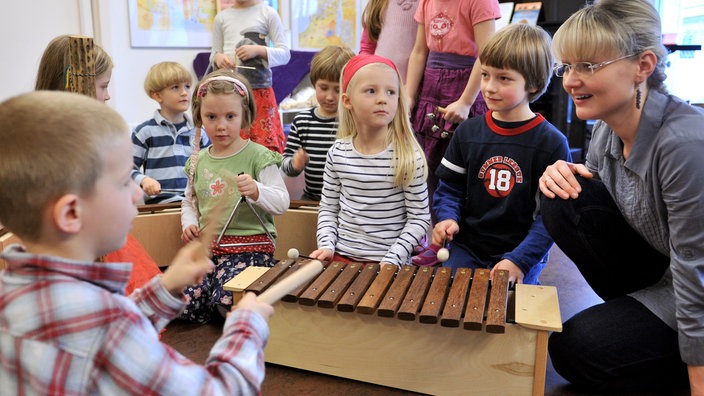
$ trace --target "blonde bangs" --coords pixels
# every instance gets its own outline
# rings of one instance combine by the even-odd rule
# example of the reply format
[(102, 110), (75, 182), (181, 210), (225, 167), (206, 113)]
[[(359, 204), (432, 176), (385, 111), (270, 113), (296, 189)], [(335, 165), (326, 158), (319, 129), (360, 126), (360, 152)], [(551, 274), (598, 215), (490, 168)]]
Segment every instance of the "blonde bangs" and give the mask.
[(571, 61), (586, 61), (621, 55), (627, 55), (630, 47), (625, 43), (623, 38), (629, 36), (623, 29), (610, 18), (594, 13), (592, 9), (587, 8), (579, 11), (566, 21), (558, 30), (553, 37), (552, 51), (556, 62)]

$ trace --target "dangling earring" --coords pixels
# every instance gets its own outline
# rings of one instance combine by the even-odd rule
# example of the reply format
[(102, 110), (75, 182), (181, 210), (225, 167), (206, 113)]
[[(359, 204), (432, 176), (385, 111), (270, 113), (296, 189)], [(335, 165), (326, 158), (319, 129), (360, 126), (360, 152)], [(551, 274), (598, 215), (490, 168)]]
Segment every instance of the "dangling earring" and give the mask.
[(641, 98), (642, 94), (640, 89), (638, 88), (636, 88), (636, 103), (635, 105), (637, 109), (640, 109), (641, 107)]

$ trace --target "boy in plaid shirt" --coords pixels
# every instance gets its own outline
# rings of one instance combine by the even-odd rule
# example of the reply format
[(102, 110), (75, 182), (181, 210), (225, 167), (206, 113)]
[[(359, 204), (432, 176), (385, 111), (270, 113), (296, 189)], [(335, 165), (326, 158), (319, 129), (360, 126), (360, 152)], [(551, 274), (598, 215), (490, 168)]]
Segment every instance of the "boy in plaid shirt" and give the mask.
[(124, 245), (142, 190), (131, 180), (132, 148), (128, 126), (114, 110), (89, 97), (73, 93), (44, 91), (22, 95), (0, 103), (0, 186), (0, 222), (23, 241), (23, 245), (11, 245), (1, 256), (9, 265), (0, 274), (0, 382), (4, 393), (31, 395), (60, 394), (157, 394), (161, 395), (258, 394), (264, 375), (263, 348), (268, 337), (267, 320), (274, 311), (270, 305), (258, 302), (252, 294), (246, 295), (226, 319), (222, 337), (215, 343), (205, 366), (195, 364), (158, 340), (158, 332), (184, 308), (182, 290), (187, 285), (195, 283), (214, 267), (197, 241), (180, 250), (167, 271), (127, 297), (123, 293), (131, 270), (130, 263), (100, 263), (93, 260)]

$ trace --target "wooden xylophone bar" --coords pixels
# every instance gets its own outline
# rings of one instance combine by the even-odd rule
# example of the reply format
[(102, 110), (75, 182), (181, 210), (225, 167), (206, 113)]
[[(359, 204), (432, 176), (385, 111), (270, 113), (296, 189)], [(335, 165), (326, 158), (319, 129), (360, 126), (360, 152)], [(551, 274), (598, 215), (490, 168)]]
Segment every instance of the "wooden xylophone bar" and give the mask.
[[(548, 332), (562, 330), (555, 287), (516, 284), (515, 295), (499, 277), (488, 283), (488, 270), (458, 271), (454, 277), (448, 268), (380, 267), (376, 264), (347, 264), (332, 262), (320, 275), (283, 298), (275, 307), (275, 313), (269, 321), (270, 335), (264, 359), (271, 363), (423, 393), (448, 395), (491, 394), (542, 395), (544, 391)], [(250, 267), (225, 285), (225, 289), (235, 292), (251, 291), (258, 293), (305, 265), (306, 259), (282, 261), (272, 268)], [(511, 309), (501, 312), (500, 306), (506, 307), (506, 297), (515, 303), (515, 322), (505, 322), (502, 315), (511, 314)], [(456, 329), (479, 330), (484, 321), (487, 331), (465, 331)], [(504, 335), (494, 335), (490, 331), (504, 331)], [(486, 310), (487, 321), (482, 320)]]
[[(421, 323), (432, 324), (439, 322), (444, 327), (459, 327), (461, 323), (466, 330), (482, 331), (488, 295), (489, 299), (486, 315), (486, 331), (492, 333), (504, 333), (505, 327), (508, 292), (508, 271), (497, 271), (490, 288), (489, 270), (460, 268), (452, 278), (452, 269), (442, 267), (437, 268), (387, 265), (381, 266), (375, 263), (349, 263), (334, 262), (327, 265), (320, 275), (284, 297), (283, 301), (324, 308), (336, 307), (339, 311), (372, 314), (376, 311), (381, 317), (397, 317), (401, 320), (415, 321), (417, 317)], [(258, 294), (280, 279), (295, 271), (309, 260), (301, 259), (281, 261), (245, 290)]]

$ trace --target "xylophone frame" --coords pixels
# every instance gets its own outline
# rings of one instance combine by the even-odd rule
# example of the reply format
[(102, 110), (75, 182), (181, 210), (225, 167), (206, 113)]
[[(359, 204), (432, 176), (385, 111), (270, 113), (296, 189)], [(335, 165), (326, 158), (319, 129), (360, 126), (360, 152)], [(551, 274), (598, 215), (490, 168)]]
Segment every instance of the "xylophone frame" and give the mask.
[[(515, 286), (516, 324), (506, 323), (504, 334), (492, 334), (482, 331), (474, 331), (398, 319), (318, 307), (283, 301), (275, 304), (275, 313), (269, 321), (270, 336), (265, 352), (266, 362), (422, 393), (447, 395), (484, 394), (543, 395), (547, 360), (547, 344), (549, 331), (561, 331), (561, 321), (555, 288), (550, 286), (519, 285)], [(235, 292), (236, 298), (265, 272), (266, 268), (250, 267), (225, 285), (225, 289)]]

